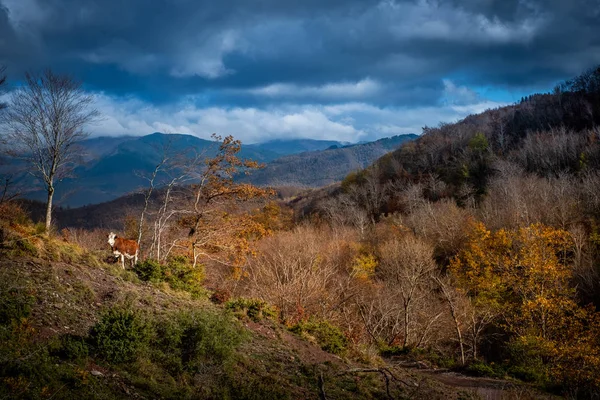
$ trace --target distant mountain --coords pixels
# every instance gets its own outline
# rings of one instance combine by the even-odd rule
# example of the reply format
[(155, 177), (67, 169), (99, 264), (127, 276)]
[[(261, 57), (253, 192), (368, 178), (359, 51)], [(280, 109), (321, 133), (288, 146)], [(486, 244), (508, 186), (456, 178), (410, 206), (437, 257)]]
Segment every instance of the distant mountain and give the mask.
[(323, 140), (301, 139), (291, 139), (289, 140), (279, 139), (246, 146), (250, 148), (258, 147), (264, 150), (268, 150), (281, 156), (301, 153), (309, 151), (317, 151), (332, 148), (341, 147), (348, 144), (343, 142)]
[[(216, 155), (217, 142), (201, 139), (191, 135), (154, 133), (143, 137), (101, 137), (89, 139), (80, 143), (83, 149), (84, 163), (74, 171), (74, 178), (65, 179), (57, 185), (56, 205), (76, 207), (110, 201), (147, 186), (148, 182), (144, 177), (149, 175), (160, 161), (165, 147), (176, 153), (191, 151), (204, 154), (208, 157)], [(257, 172), (250, 178), (252, 182), (265, 185), (284, 183), (306, 186), (318, 186), (340, 180), (350, 171), (367, 166), (380, 156), (398, 147), (401, 143), (415, 137), (407, 135), (359, 145), (345, 146), (342, 142), (300, 139), (269, 141), (261, 144), (243, 145), (240, 154), (242, 158), (250, 159), (267, 164), (266, 168)], [(43, 201), (45, 197), (41, 184), (23, 173), (23, 179), (27, 186), (37, 189), (27, 194), (28, 198)], [(166, 180), (165, 176), (158, 176), (158, 186)]]
[(89, 161), (90, 160), (97, 159), (111, 153), (121, 144), (128, 141), (133, 141), (139, 138), (132, 136), (108, 137), (104, 136), (105, 137), (98, 137), (84, 140), (78, 144), (84, 148), (84, 159)]
[(329, 148), (325, 150), (306, 152), (280, 158), (268, 164), (264, 169), (257, 171), (242, 179), (255, 185), (268, 186), (297, 186), (318, 187), (341, 181), (350, 172), (364, 168), (371, 164), (386, 153), (396, 150), (404, 143), (419, 137), (413, 134), (406, 134), (378, 140), (373, 142)]
[[(160, 161), (165, 148), (174, 153), (189, 151), (204, 153), (207, 157), (214, 156), (218, 148), (216, 142), (208, 140), (201, 139), (191, 135), (154, 133), (149, 135), (140, 137), (99, 137), (86, 140), (79, 143), (83, 147), (84, 163), (74, 171), (74, 178), (65, 179), (57, 185), (56, 204), (74, 207), (105, 202), (135, 191), (147, 185), (147, 180), (142, 176), (148, 176)], [(243, 146), (240, 156), (262, 162), (268, 162), (278, 157), (279, 154), (256, 147)], [(28, 193), (27, 197), (38, 200), (45, 200), (45, 195), (41, 189), (34, 192)], [(42, 187), (30, 177), (24, 176), (29, 186)], [(165, 177), (159, 177), (158, 182), (164, 181)]]

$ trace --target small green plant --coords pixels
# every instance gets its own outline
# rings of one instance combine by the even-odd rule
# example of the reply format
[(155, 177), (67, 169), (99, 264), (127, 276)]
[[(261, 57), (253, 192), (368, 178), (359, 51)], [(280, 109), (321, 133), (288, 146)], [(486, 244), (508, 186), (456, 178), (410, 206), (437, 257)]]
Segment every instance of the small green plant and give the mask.
[(264, 301), (258, 299), (240, 298), (236, 298), (225, 303), (225, 308), (235, 313), (236, 315), (246, 317), (255, 322), (258, 322), (264, 319), (276, 320), (279, 314), (275, 308)]
[(388, 357), (403, 355), (408, 355), (410, 352), (410, 348), (401, 346), (394, 345), (390, 345), (385, 342), (380, 342), (378, 345), (379, 352), (381, 356)]
[(83, 360), (88, 357), (89, 353), (88, 345), (85, 338), (79, 336), (67, 334), (60, 337), (60, 346), (55, 353), (60, 357), (67, 360)]
[(306, 321), (302, 321), (290, 328), (291, 331), (304, 337), (310, 340), (314, 340), (323, 350), (334, 354), (341, 355), (346, 352), (348, 344), (348, 340), (341, 330), (327, 321), (315, 320), (310, 320)]
[(486, 363), (482, 361), (476, 360), (471, 363), (464, 369), (466, 373), (472, 375), (481, 377), (485, 376), (489, 377), (500, 378), (504, 377), (505, 374), (501, 367), (496, 365)]
[(141, 280), (156, 283), (163, 281), (165, 277), (165, 267), (155, 260), (151, 259), (148, 259), (143, 261), (136, 264), (134, 270), (138, 276)]
[(46, 228), (44, 223), (43, 222), (39, 222), (34, 225), (34, 232), (36, 235), (40, 235), (46, 233)]
[(14, 322), (18, 322), (28, 317), (31, 313), (32, 307), (36, 300), (32, 293), (14, 288), (8, 289), (0, 289), (0, 325), (8, 325)]
[(11, 254), (14, 256), (30, 256), (37, 257), (39, 254), (38, 250), (26, 237), (21, 239), (17, 239), (14, 243)]
[(150, 338), (151, 332), (149, 325), (141, 315), (128, 307), (123, 307), (115, 306), (103, 314), (100, 320), (92, 329), (90, 333), (91, 340), (97, 353), (102, 357), (109, 361), (117, 363), (123, 363), (133, 361), (147, 344)]

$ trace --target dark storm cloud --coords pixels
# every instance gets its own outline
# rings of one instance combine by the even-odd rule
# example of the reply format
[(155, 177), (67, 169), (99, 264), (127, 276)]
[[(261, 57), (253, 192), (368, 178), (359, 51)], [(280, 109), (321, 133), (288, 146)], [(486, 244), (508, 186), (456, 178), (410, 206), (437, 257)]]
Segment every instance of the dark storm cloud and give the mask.
[[(501, 85), (507, 88), (544, 87), (600, 62), (600, 0), (558, 1), (527, 0), (399, 1), (307, 1), (263, 0), (259, 1), (129, 0), (0, 0), (0, 60), (8, 64), (12, 73), (27, 69), (48, 66), (73, 72), (94, 89), (120, 95), (133, 94), (155, 102), (169, 102), (183, 95), (200, 94), (203, 99), (221, 104), (265, 104), (278, 101), (334, 103), (349, 100), (394, 105), (435, 104), (444, 91), (443, 78), (457, 79), (462, 85)], [(360, 91), (360, 82), (373, 82), (372, 86)]]

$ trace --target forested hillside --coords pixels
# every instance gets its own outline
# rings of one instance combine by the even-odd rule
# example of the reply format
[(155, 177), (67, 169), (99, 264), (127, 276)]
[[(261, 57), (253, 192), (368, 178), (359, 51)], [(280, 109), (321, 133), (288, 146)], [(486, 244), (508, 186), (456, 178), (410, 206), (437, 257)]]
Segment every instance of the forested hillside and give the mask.
[(266, 165), (264, 169), (254, 171), (252, 175), (243, 178), (244, 181), (263, 186), (285, 186), (318, 187), (341, 181), (349, 172), (365, 168), (381, 156), (396, 149), (405, 142), (415, 139), (417, 135), (407, 134), (382, 139), (372, 142), (339, 147), (334, 145), (333, 148), (320, 151), (312, 151), (280, 158)]
[[(425, 129), (422, 136), (384, 157), (365, 170), (348, 175), (341, 186), (293, 200), (298, 214), (326, 222), (331, 226), (352, 226), (363, 234), (370, 246), (362, 262), (370, 266), (373, 285), (366, 300), (358, 305), (365, 329), (373, 339), (420, 349), (449, 343), (450, 335), (425, 344), (420, 336), (436, 323), (443, 307), (448, 307), (455, 332), (454, 357), (462, 363), (486, 361), (488, 374), (507, 374), (547, 386), (557, 386), (570, 395), (585, 398), (598, 396), (600, 369), (600, 238), (600, 66), (557, 86), (552, 93), (528, 96), (517, 104), (470, 116), (459, 122)], [(391, 317), (405, 318), (398, 325)], [(402, 305), (396, 311), (392, 299)]]

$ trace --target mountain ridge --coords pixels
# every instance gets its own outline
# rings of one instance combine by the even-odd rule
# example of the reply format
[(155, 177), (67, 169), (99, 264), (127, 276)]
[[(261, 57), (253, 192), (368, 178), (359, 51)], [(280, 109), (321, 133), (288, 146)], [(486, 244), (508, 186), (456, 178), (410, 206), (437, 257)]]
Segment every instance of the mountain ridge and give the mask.
[[(86, 139), (81, 144), (84, 163), (74, 170), (74, 177), (59, 182), (57, 204), (70, 207), (75, 207), (106, 202), (148, 186), (147, 179), (166, 152), (181, 155), (187, 152), (201, 154), (212, 158), (216, 153), (218, 142), (208, 140), (185, 134), (165, 134), (156, 132), (146, 136), (101, 137)], [(283, 176), (278, 180), (270, 178), (259, 170), (260, 177), (250, 182), (271, 185), (281, 182), (303, 185), (318, 186), (325, 182), (340, 180), (348, 173), (357, 168), (364, 167), (377, 159), (380, 155), (395, 148), (393, 144), (395, 139), (382, 139), (364, 144), (351, 144), (335, 141), (305, 139), (270, 140), (262, 144), (242, 145), (239, 156), (244, 159), (250, 159), (266, 165), (267, 171), (271, 171), (269, 164), (281, 159), (278, 165), (293, 163), (304, 165), (304, 161), (331, 157), (336, 160), (337, 171), (332, 177), (324, 175), (328, 173), (323, 167), (308, 175), (313, 178), (291, 179), (289, 175)], [(23, 173), (22, 178), (29, 187), (40, 187), (40, 189), (26, 194), (29, 199), (44, 200), (45, 194), (39, 185), (30, 177)], [(340, 154), (357, 152), (361, 147), (348, 151), (351, 146), (366, 146), (367, 152), (359, 156), (354, 155), (340, 158)], [(166, 182), (167, 176), (159, 173), (155, 185), (160, 186)], [(298, 173), (303, 173), (302, 168), (293, 168)]]

